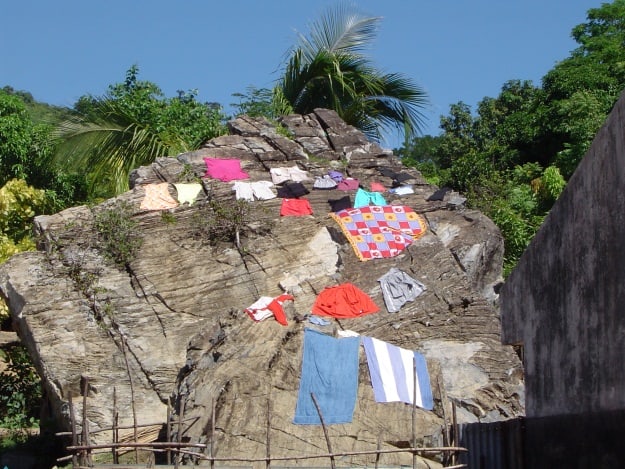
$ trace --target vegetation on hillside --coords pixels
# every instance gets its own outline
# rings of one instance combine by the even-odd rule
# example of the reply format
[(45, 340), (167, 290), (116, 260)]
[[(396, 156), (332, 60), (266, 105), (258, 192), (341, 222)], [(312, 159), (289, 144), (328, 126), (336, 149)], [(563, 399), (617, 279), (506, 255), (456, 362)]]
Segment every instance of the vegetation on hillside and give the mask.
[[(418, 136), (426, 97), (422, 89), (401, 74), (382, 74), (363, 52), (372, 39), (380, 19), (358, 15), (342, 7), (328, 11), (294, 47), (284, 65), (282, 77), (273, 89), (251, 87), (239, 95), (238, 111), (274, 119), (286, 112), (306, 113), (317, 107), (329, 107), (374, 139), (390, 129), (405, 130), (406, 143), (396, 151), (407, 165), (417, 167), (434, 185), (451, 187), (466, 194), (470, 206), (484, 211), (501, 228), (505, 241), (505, 272), (509, 273), (554, 203), (625, 86), (625, 0), (616, 0), (588, 11), (587, 21), (571, 31), (578, 47), (544, 76), (540, 86), (519, 78), (505, 82), (496, 97), (484, 97), (473, 110), (463, 102), (453, 104), (440, 122), (440, 136)], [(197, 148), (202, 143), (225, 132), (225, 117), (219, 104), (198, 102), (194, 90), (169, 98), (152, 82), (138, 80), (138, 67), (132, 66), (121, 83), (112, 84), (102, 96), (82, 96), (70, 110), (36, 102), (29, 93), (6, 86), (0, 90), (0, 263), (16, 252), (35, 248), (30, 228), (34, 216), (84, 203), (91, 203), (127, 190), (129, 171), (160, 156), (170, 156)], [(0, 393), (0, 422), (30, 422), (32, 408), (18, 396), (36, 396), (35, 388), (21, 389), (16, 381), (4, 380)], [(20, 373), (32, 370), (17, 358), (12, 361)], [(0, 304), (0, 322), (6, 323), (7, 309)]]
[(485, 97), (479, 102), (475, 114), (463, 101), (452, 105), (448, 115), (440, 117), (441, 135), (414, 138), (397, 151), (406, 165), (417, 167), (431, 182), (461, 191), (467, 195), (469, 205), (489, 215), (502, 230), (505, 241), (505, 274), (509, 273), (532, 238), (588, 148), (625, 86), (625, 0), (616, 1), (588, 11), (587, 22), (574, 27), (571, 35), (579, 45), (569, 56), (560, 62), (543, 77), (541, 87), (520, 79), (510, 80), (503, 85), (497, 98)]

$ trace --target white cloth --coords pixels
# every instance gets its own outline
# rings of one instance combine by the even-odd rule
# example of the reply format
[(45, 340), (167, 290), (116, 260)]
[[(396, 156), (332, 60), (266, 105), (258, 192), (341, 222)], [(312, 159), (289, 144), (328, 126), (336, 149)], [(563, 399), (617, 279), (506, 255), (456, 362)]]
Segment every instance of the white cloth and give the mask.
[(247, 308), (244, 310), (256, 321), (261, 321), (272, 316), (273, 316), (273, 312), (266, 308), (274, 299), (273, 297), (261, 296), (259, 299)]
[(396, 188), (390, 189), (388, 191), (397, 195), (403, 195), (414, 194), (414, 191), (412, 185), (403, 185)]
[(267, 200), (277, 197), (270, 188), (274, 186), (271, 181), (259, 181), (253, 182), (235, 181), (232, 188), (236, 193), (236, 200), (241, 200), (253, 201), (255, 197), (260, 200)]
[(310, 178), (307, 172), (302, 170), (296, 165), (292, 167), (287, 167), (271, 168), (270, 172), (273, 183), (277, 185), (290, 180), (296, 182), (300, 182), (310, 180)]

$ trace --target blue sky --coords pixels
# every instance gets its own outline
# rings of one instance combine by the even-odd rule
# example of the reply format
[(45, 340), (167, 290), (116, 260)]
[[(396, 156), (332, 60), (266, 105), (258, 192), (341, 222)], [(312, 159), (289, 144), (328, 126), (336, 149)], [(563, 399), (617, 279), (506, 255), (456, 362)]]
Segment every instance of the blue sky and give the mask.
[[(231, 0), (215, 2), (207, 0), (1, 0), (3, 22), (0, 31), (0, 85), (31, 92), (36, 100), (69, 107), (83, 94), (103, 95), (109, 84), (123, 81), (126, 71), (135, 63), (139, 68), (139, 79), (156, 83), (168, 97), (175, 96), (177, 90), (198, 89), (200, 100), (219, 102), (229, 111), (233, 93), (244, 92), (248, 86), (271, 87), (276, 79), (288, 48), (296, 42), (296, 31), (306, 33), (308, 24), (336, 1), (266, 0)], [(425, 134), (437, 135), (440, 116), (448, 113), (450, 104), (463, 101), (473, 108), (485, 96), (497, 96), (503, 84), (509, 79), (528, 79), (539, 85), (542, 76), (577, 46), (570, 36), (571, 28), (586, 21), (587, 11), (604, 3), (597, 0), (353, 0), (359, 11), (382, 18), (377, 38), (368, 54), (376, 66), (386, 72), (402, 73), (424, 88), (430, 97)], [(396, 137), (390, 135), (384, 143), (390, 147), (396, 146)]]

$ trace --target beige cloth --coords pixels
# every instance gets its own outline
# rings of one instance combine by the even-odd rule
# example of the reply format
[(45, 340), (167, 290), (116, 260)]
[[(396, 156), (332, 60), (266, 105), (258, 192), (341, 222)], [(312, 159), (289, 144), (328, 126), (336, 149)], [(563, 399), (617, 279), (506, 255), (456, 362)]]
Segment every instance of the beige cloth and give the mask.
[(165, 182), (166, 183), (151, 184), (145, 185), (145, 195), (140, 205), (140, 209), (145, 210), (161, 210), (178, 207), (178, 203), (170, 194), (168, 189), (170, 184)]

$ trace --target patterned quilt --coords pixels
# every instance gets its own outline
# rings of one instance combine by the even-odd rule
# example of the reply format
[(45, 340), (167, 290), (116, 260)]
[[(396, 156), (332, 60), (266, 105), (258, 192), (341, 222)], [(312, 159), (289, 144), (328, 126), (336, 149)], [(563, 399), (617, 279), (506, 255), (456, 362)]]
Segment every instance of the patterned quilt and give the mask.
[(399, 254), (415, 240), (426, 232), (426, 224), (422, 217), (407, 206), (395, 205), (386, 205), (382, 206), (366, 206), (358, 208), (350, 208), (329, 214), (339, 225), (361, 261), (379, 258), (393, 257)]

